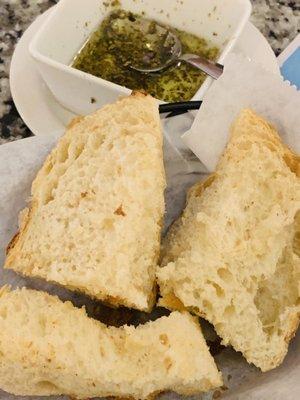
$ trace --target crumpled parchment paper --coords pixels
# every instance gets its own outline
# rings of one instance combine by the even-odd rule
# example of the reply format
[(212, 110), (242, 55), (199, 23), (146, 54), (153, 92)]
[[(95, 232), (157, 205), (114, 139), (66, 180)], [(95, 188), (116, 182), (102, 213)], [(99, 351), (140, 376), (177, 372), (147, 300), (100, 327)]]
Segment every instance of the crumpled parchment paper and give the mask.
[(190, 130), (183, 135), (183, 141), (198, 157), (210, 172), (214, 171), (219, 158), (223, 151), (228, 140), (231, 124), (243, 108), (251, 108), (259, 114), (275, 125), (283, 140), (296, 152), (300, 154), (300, 92), (281, 77), (267, 71), (255, 61), (251, 61), (241, 54), (232, 54), (227, 58), (223, 75), (217, 80), (206, 94), (201, 107)]

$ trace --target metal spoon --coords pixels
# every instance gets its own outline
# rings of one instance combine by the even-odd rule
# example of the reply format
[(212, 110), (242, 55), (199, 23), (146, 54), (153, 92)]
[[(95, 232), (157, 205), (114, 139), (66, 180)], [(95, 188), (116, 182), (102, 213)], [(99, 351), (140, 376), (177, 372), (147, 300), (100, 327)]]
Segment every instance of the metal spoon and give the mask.
[(178, 37), (172, 32), (158, 24), (156, 25), (160, 28), (160, 32), (162, 28), (165, 30), (165, 34), (161, 36), (163, 40), (160, 46), (160, 52), (161, 56), (160, 59), (164, 61), (159, 65), (151, 66), (151, 53), (148, 53), (145, 47), (145, 53), (142, 58), (143, 60), (143, 64), (131, 63), (129, 68), (145, 74), (152, 73), (157, 73), (166, 69), (183, 61), (197, 68), (213, 78), (217, 79), (223, 74), (223, 66), (198, 55), (190, 54), (182, 54), (182, 46)]

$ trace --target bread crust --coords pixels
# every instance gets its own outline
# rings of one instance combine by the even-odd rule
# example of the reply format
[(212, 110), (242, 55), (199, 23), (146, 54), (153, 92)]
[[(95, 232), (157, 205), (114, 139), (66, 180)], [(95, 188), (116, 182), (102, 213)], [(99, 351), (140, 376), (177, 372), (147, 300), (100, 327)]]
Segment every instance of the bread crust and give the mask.
[[(151, 254), (153, 261), (152, 269), (149, 273), (149, 281), (152, 275), (151, 290), (148, 291), (147, 300), (143, 301), (145, 305), (140, 305), (133, 300), (128, 300), (128, 294), (125, 289), (118, 295), (109, 293), (105, 293), (102, 289), (98, 291), (96, 289), (92, 292), (84, 286), (62, 283), (62, 285), (72, 290), (79, 291), (115, 307), (122, 305), (132, 308), (136, 308), (147, 312), (151, 311), (155, 303), (157, 291), (157, 287), (155, 281), (155, 268), (157, 264), (159, 256), (159, 246), (161, 238), (161, 229), (163, 221), (164, 210), (162, 205), (163, 201), (163, 193), (165, 185), (165, 178), (163, 166), (162, 141), (159, 124), (158, 110), (154, 112), (154, 100), (149, 96), (144, 93), (137, 92), (133, 92), (130, 98), (124, 98), (118, 102), (121, 108), (124, 101), (125, 106), (132, 99), (141, 100), (145, 107), (150, 107), (144, 112), (150, 114), (146, 116), (146, 124), (148, 124), (148, 133), (152, 135), (151, 141), (151, 145), (160, 148), (160, 155), (158, 158), (158, 150), (155, 148), (157, 158), (156, 163), (156, 172), (159, 188), (157, 194), (155, 209), (153, 215), (159, 214), (156, 223), (159, 228), (155, 233), (156, 238), (153, 243), (153, 254)], [(21, 258), (24, 253), (24, 247), (28, 242), (28, 232), (31, 227), (40, 206), (36, 193), (40, 191), (48, 172), (52, 170), (57, 163), (58, 149), (64, 147), (71, 140), (70, 133), (79, 129), (87, 118), (92, 121), (92, 116), (86, 117), (77, 117), (72, 120), (67, 129), (66, 135), (61, 138), (57, 146), (47, 157), (41, 169), (32, 185), (32, 201), (29, 205), (27, 215), (22, 216), (19, 226), (19, 230), (9, 243), (6, 250), (7, 255), (4, 268), (13, 269), (17, 272), (25, 276), (31, 276), (36, 274), (35, 268), (34, 270), (25, 259), (26, 269), (22, 265)], [(50, 282), (61, 284), (58, 280), (38, 275), (36, 276), (46, 279)], [(114, 213), (119, 218), (127, 216), (122, 209), (122, 213)], [(153, 120), (150, 120), (151, 108), (153, 106)], [(87, 193), (83, 193), (83, 197), (88, 199)], [(95, 129), (99, 129), (97, 123), (94, 123)], [(116, 207), (116, 211), (120, 210), (121, 205)], [(151, 250), (147, 250), (149, 253), (146, 257), (150, 258), (150, 251)], [(103, 108), (109, 110), (110, 106)], [(141, 291), (141, 296), (145, 295)], [(129, 128), (125, 127), (124, 131)], [(137, 123), (133, 120), (133, 124)]]
[(0, 388), (12, 394), (30, 396), (68, 395), (75, 399), (82, 399), (115, 395), (115, 398), (145, 400), (154, 397), (160, 393), (171, 390), (181, 394), (195, 394), (222, 386), (222, 378), (207, 347), (197, 320), (186, 313), (175, 313), (137, 327), (130, 326), (110, 327), (88, 317), (84, 309), (77, 309), (69, 302), (62, 302), (55, 296), (25, 288), (12, 291), (6, 286), (0, 289), (0, 349), (1, 353), (0, 372)]
[[(177, 260), (187, 257), (185, 262), (188, 264), (189, 260), (189, 250), (190, 242), (185, 245), (185, 238), (190, 235), (193, 230), (190, 224), (192, 224), (192, 211), (197, 203), (197, 198), (201, 199), (206, 190), (212, 185), (219, 176), (218, 170), (229, 163), (236, 163), (237, 169), (239, 164), (243, 159), (243, 153), (239, 151), (237, 143), (241, 142), (245, 146), (257, 143), (268, 148), (272, 152), (276, 153), (276, 157), (282, 159), (290, 171), (298, 178), (300, 177), (300, 157), (291, 150), (282, 142), (278, 134), (273, 126), (258, 116), (252, 110), (243, 110), (242, 114), (232, 126), (232, 132), (229, 144), (224, 154), (219, 162), (215, 173), (211, 175), (203, 182), (195, 184), (190, 190), (187, 197), (187, 207), (191, 206), (187, 215), (185, 210), (181, 217), (173, 223), (163, 243), (162, 260), (163, 268), (158, 270), (158, 278), (160, 290), (162, 296), (159, 300), (158, 304), (171, 310), (181, 310), (186, 309), (192, 313), (207, 319), (208, 318), (206, 310), (193, 307), (191, 304), (185, 304), (183, 298), (174, 290), (173, 283), (173, 278), (176, 282), (176, 275), (181, 271), (175, 269)], [(300, 309), (295, 310), (297, 301), (293, 308), (285, 313), (285, 325), (282, 337), (282, 348), (278, 350), (278, 354), (273, 356), (269, 361), (263, 360), (263, 353), (261, 360), (252, 361), (264, 371), (274, 368), (281, 364), (286, 354), (289, 342), (294, 337), (299, 325), (300, 319)], [(257, 132), (250, 133), (245, 126), (243, 133), (239, 131), (241, 129), (240, 122), (242, 118), (248, 122), (250, 126), (259, 125)], [(299, 217), (297, 214), (294, 221), (295, 229), (299, 230), (298, 223)], [(295, 249), (294, 252), (300, 254), (300, 242), (293, 245), (298, 246), (299, 250)], [(180, 279), (184, 281), (186, 275), (180, 275)], [(251, 358), (251, 354), (244, 354), (247, 359)], [(230, 343), (226, 340), (224, 344), (227, 345)], [(192, 301), (190, 296), (188, 301)], [(184, 292), (181, 293), (184, 298)], [(243, 138), (247, 135), (247, 139)], [(242, 351), (238, 347), (237, 350)]]

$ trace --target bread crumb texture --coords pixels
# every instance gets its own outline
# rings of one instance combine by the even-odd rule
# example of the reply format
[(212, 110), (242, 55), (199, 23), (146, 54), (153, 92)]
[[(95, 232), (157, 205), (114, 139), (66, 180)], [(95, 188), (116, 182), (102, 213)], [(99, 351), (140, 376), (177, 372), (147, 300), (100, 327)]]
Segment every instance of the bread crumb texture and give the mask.
[(163, 267), (157, 271), (162, 298), (159, 303), (171, 309), (187, 309), (207, 319), (215, 328), (225, 345), (232, 345), (237, 351), (241, 351), (249, 363), (253, 363), (264, 372), (279, 365), (286, 355), (289, 342), (298, 327), (300, 310), (299, 294), (300, 262), (300, 201), (299, 158), (283, 145), (275, 129), (269, 124), (250, 110), (244, 110), (233, 124), (231, 138), (215, 173), (204, 183), (196, 185), (189, 194), (186, 208), (181, 218), (173, 225), (164, 242), (163, 257)]
[(75, 119), (47, 159), (32, 185), (32, 200), (30, 208), (21, 215), (20, 233), (9, 246), (5, 266), (27, 276), (39, 277), (85, 293), (95, 298), (117, 305), (122, 305), (147, 311), (152, 308), (155, 298), (155, 271), (159, 254), (161, 226), (164, 212), (164, 196), (165, 180), (162, 150), (162, 135), (157, 103), (152, 97), (136, 93), (102, 109), (91, 115)]
[(197, 321), (187, 313), (174, 312), (168, 317), (164, 317), (137, 328), (126, 326), (120, 328), (108, 327), (98, 321), (88, 318), (84, 309), (77, 309), (69, 302), (64, 303), (57, 298), (44, 293), (26, 289), (11, 291), (4, 287), (0, 294), (0, 388), (12, 394), (29, 396), (66, 395), (79, 399), (98, 397), (115, 396), (126, 398), (145, 399), (152, 394), (170, 390), (183, 394), (193, 394), (212, 389), (222, 384), (222, 379), (210, 354)]

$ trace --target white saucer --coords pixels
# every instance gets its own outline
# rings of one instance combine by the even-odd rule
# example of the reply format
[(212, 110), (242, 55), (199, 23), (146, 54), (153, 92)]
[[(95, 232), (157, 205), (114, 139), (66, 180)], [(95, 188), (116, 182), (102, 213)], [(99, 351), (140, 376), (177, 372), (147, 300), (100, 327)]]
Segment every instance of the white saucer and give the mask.
[[(17, 109), (25, 123), (33, 133), (35, 135), (45, 135), (63, 131), (65, 127), (74, 116), (73, 114), (62, 107), (54, 98), (41, 78), (31, 57), (28, 50), (29, 43), (36, 32), (53, 10), (49, 9), (35, 20), (26, 31), (18, 43), (14, 52), (12, 59), (10, 71), (10, 85), (12, 96)], [(264, 36), (250, 23), (248, 23), (235, 48), (234, 51), (243, 53), (250, 58), (257, 60), (267, 69), (272, 72), (279, 73), (279, 69), (276, 57), (270, 46)]]

